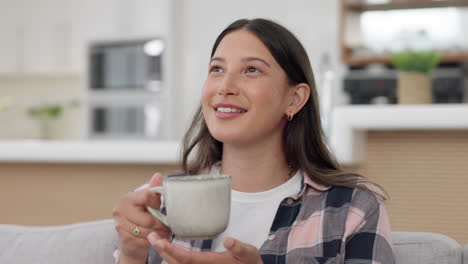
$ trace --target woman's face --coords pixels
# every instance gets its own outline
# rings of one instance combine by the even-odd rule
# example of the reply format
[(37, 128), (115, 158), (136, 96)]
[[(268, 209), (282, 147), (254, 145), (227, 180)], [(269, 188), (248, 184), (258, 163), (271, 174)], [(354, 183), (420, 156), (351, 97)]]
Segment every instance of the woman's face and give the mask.
[(210, 62), (208, 76), (203, 88), (202, 101), (203, 114), (210, 132), (215, 139), (224, 143), (239, 144), (248, 144), (262, 140), (267, 140), (275, 136), (281, 137), (286, 121), (285, 115), (291, 100), (291, 94), (285, 73), (266, 47), (255, 35), (246, 30), (237, 30), (226, 35), (220, 43)]

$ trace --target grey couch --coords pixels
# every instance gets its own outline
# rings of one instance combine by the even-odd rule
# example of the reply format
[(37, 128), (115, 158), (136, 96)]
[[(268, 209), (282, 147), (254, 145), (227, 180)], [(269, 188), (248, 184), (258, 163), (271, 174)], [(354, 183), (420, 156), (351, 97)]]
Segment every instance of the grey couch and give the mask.
[[(95, 264), (114, 263), (113, 252), (117, 244), (117, 237), (112, 220), (104, 220), (63, 226), (43, 227), (30, 227), (7, 225), (0, 225), (0, 264), (28, 264), (32, 263), (39, 264)], [(393, 232), (394, 248), (398, 264), (468, 264), (468, 244), (464, 249), (455, 241), (447, 236), (431, 233), (405, 232)]]

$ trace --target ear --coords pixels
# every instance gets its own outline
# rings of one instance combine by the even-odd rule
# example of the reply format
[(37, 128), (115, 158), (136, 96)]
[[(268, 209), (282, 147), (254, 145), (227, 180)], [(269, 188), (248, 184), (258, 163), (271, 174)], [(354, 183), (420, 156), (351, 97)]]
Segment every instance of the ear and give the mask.
[(309, 98), (310, 94), (310, 88), (308, 84), (304, 83), (300, 83), (290, 88), (292, 89), (291, 94), (291, 98), (290, 102), (286, 111), (286, 115), (294, 115), (298, 113), (306, 103)]

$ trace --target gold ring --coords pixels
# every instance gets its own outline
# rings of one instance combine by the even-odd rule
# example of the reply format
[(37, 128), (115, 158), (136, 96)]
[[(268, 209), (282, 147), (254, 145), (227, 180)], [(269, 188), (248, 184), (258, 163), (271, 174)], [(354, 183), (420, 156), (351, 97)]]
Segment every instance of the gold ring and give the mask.
[(140, 230), (137, 225), (132, 232), (135, 236), (138, 236), (140, 234)]

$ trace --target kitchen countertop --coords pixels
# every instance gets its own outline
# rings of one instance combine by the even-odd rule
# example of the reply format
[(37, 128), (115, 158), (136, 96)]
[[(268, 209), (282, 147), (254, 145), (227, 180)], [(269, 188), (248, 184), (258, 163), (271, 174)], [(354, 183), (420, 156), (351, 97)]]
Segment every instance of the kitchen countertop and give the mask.
[(55, 163), (59, 162), (86, 163), (125, 163), (162, 164), (174, 164), (178, 163), (180, 142), (170, 141), (123, 141), (79, 140), (74, 141), (58, 140), (13, 140), (9, 141), (0, 141), (0, 161), (7, 162), (48, 162)]
[(364, 161), (365, 157), (366, 141), (366, 135), (367, 131), (384, 130), (468, 130), (468, 104), (434, 104), (432, 105), (352, 105), (336, 107), (333, 112), (331, 123), (331, 127), (329, 140), (331, 148), (341, 164), (348, 165), (357, 164)]

